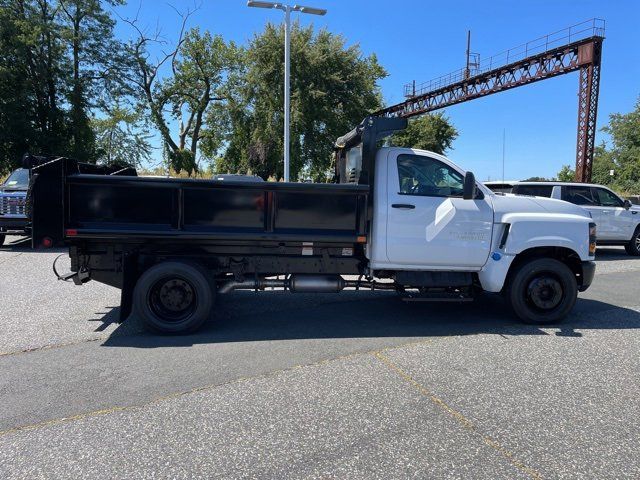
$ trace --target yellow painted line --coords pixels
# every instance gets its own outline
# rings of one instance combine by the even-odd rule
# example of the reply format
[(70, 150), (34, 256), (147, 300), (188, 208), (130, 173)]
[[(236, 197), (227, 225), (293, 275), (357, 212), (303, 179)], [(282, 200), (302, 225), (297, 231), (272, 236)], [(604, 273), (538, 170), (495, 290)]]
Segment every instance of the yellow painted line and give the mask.
[[(251, 378), (240, 378), (233, 381), (224, 383), (197, 387), (189, 390), (171, 393), (163, 396), (157, 397), (148, 402), (144, 403), (124, 406), (117, 406), (91, 411), (70, 416), (53, 419), (33, 424), (15, 427), (6, 430), (0, 431), (0, 436), (20, 432), (34, 430), (63, 423), (91, 418), (118, 412), (140, 409), (168, 400), (210, 389), (221, 386), (250, 380)], [(268, 376), (272, 373), (270, 373), (261, 376)], [(259, 378), (259, 375), (253, 378)]]
[(66, 347), (80, 345), (85, 343), (89, 343), (94, 342), (101, 340), (107, 340), (103, 337), (99, 337), (97, 338), (90, 338), (77, 341), (57, 344), (52, 344), (41, 346), (28, 348), (20, 350), (4, 352), (0, 352), (0, 357), (11, 356), (56, 349)]
[[(244, 382), (255, 379), (272, 377), (285, 372), (308, 367), (312, 367), (324, 365), (332, 362), (388, 351), (396, 349), (428, 343), (432, 342), (432, 338), (419, 341), (411, 342), (394, 346), (386, 347), (382, 349), (353, 353), (321, 360), (307, 364), (301, 364), (281, 369), (250, 377), (240, 377), (230, 381), (221, 383), (205, 385), (184, 391), (176, 392), (155, 398), (147, 402), (139, 404), (123, 406), (117, 406), (44, 421), (32, 424), (15, 427), (5, 430), (0, 430), (0, 436), (20, 432), (28, 431), (59, 424), (74, 421), (95, 417), (118, 412), (139, 409), (153, 405), (163, 401), (198, 392), (210, 390), (215, 388)], [(51, 346), (52, 349), (57, 346)]]
[[(132, 405), (116, 406), (87, 412), (16, 427), (0, 431), (0, 436), (21, 432), (34, 430), (63, 423), (86, 419), (118, 412), (140, 409), (168, 400), (195, 393), (209, 390), (219, 387), (241, 383), (260, 378), (267, 378), (298, 369), (325, 365), (337, 361), (369, 355), (374, 355), (381, 359), (386, 357), (382, 353), (404, 348), (431, 343), (435, 340), (429, 338), (420, 340), (363, 352), (357, 352), (321, 360), (307, 364), (301, 364), (249, 377), (240, 377), (226, 382), (206, 385), (183, 391), (176, 392), (154, 398), (147, 402)], [(471, 430), (475, 428), (471, 422), (467, 420), (460, 414), (448, 406), (441, 400), (434, 396), (432, 400), (441, 402), (441, 407), (453, 415), (457, 414), (459, 421), (467, 426)], [(424, 387), (407, 375), (406, 379), (424, 391), (422, 393), (431, 395)], [(61, 347), (75, 344), (54, 345), (37, 350)], [(7, 355), (17, 354), (21, 352), (11, 352)], [(95, 341), (101, 339), (91, 339)], [(394, 369), (399, 370), (394, 365)]]
[(540, 472), (526, 465), (515, 457), (515, 455), (504, 447), (496, 440), (480, 432), (475, 424), (461, 413), (450, 406), (442, 399), (434, 394), (416, 380), (410, 375), (392, 362), (389, 358), (380, 351), (373, 352), (372, 354), (414, 387), (423, 395), (428, 398), (438, 407), (450, 415), (467, 430), (480, 437), (484, 443), (498, 452), (517, 468), (535, 480), (540, 480), (543, 478)]

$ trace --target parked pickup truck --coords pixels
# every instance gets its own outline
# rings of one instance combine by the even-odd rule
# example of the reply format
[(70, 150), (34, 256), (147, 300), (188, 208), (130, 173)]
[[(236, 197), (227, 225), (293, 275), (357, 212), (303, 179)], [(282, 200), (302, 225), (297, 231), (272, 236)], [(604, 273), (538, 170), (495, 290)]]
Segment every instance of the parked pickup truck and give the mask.
[(7, 235), (24, 235), (28, 233), (28, 219), (25, 210), (27, 191), (29, 183), (29, 169), (19, 168), (11, 173), (2, 185), (0, 185), (0, 246), (4, 243)]
[[(131, 311), (153, 330), (172, 333), (192, 331), (200, 327), (213, 311), (215, 296), (241, 289), (259, 291), (272, 287), (298, 292), (338, 292), (346, 288), (396, 291), (407, 301), (468, 301), (481, 291), (502, 293), (517, 315), (525, 322), (547, 324), (562, 320), (574, 306), (578, 292), (588, 288), (594, 276), (595, 226), (582, 208), (558, 200), (496, 195), (446, 158), (428, 151), (378, 146), (384, 137), (407, 126), (405, 119), (368, 117), (355, 129), (337, 140), (335, 147), (336, 184), (244, 182), (186, 179), (164, 179), (80, 174), (76, 162), (68, 158), (34, 167), (35, 179), (30, 200), (33, 214), (33, 240), (36, 245), (48, 236), (62, 235), (71, 256), (71, 272), (58, 277), (80, 285), (92, 279), (121, 289), (121, 319), (127, 318)], [(40, 218), (56, 219), (45, 225)]]
[(598, 228), (598, 244), (624, 246), (627, 253), (633, 256), (640, 256), (640, 206), (633, 205), (630, 201), (622, 198), (605, 186), (594, 184), (554, 182), (528, 182), (524, 181), (515, 183), (512, 192), (518, 195), (530, 195), (560, 199), (580, 206), (590, 213)]

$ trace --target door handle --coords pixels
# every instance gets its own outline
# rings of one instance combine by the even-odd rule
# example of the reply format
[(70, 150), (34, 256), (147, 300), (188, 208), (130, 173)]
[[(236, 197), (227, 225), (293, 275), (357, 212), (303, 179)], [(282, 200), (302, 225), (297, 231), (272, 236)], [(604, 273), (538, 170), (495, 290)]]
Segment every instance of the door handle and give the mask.
[(407, 209), (414, 209), (415, 207), (415, 205), (409, 204), (392, 204), (391, 206), (392, 208)]

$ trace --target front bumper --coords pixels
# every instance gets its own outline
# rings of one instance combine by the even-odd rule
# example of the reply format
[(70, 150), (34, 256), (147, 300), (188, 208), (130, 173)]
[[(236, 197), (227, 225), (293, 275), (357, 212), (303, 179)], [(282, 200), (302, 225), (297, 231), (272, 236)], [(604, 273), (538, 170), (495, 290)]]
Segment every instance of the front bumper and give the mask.
[(28, 218), (26, 217), (17, 216), (13, 217), (9, 216), (0, 216), (0, 230), (4, 231), (21, 230), (26, 230), (28, 226), (29, 222)]
[(588, 289), (592, 282), (595, 275), (596, 265), (596, 261), (582, 261), (582, 282), (579, 288), (579, 291), (582, 292)]

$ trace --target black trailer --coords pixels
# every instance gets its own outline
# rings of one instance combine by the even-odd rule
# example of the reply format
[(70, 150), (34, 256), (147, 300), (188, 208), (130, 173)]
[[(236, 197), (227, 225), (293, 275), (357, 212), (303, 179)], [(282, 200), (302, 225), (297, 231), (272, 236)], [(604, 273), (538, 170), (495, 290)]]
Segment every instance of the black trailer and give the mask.
[[(406, 120), (368, 117), (356, 129), (337, 140), (335, 153), (336, 184), (254, 182), (136, 177), (121, 171), (108, 174), (85, 173), (87, 169), (73, 159), (63, 158), (28, 165), (32, 170), (31, 191), (28, 202), (31, 215), (34, 247), (49, 244), (60, 237), (69, 248), (72, 272), (60, 277), (81, 284), (92, 279), (121, 289), (121, 319), (125, 320), (134, 308), (147, 326), (163, 332), (182, 332), (196, 330), (209, 316), (216, 294), (240, 288), (261, 290), (267, 287), (281, 287), (296, 292), (337, 292), (349, 285), (366, 285), (371, 288), (395, 288), (387, 284), (377, 284), (373, 281), (347, 282), (340, 275), (359, 275), (369, 277), (364, 249), (370, 230), (372, 206), (373, 165), (377, 143), (387, 135), (406, 126)], [(355, 145), (362, 145), (357, 159), (347, 159), (344, 152)], [(284, 280), (269, 279), (284, 274)]]

